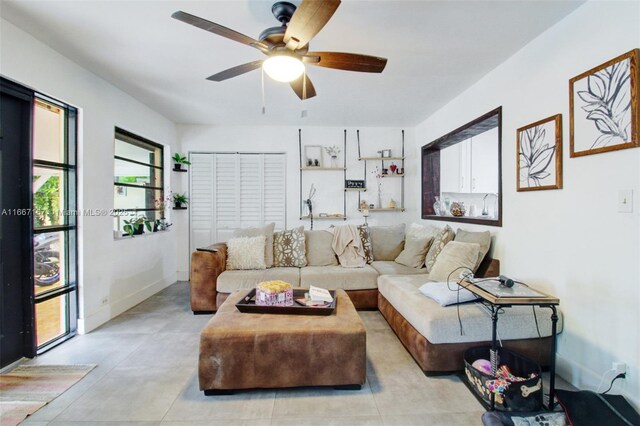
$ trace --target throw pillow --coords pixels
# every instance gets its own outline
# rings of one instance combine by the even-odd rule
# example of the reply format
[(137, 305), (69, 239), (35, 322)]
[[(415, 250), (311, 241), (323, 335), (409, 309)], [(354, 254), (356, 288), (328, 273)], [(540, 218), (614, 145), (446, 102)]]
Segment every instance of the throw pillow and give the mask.
[(304, 231), (305, 236), (306, 252), (307, 264), (310, 266), (336, 266), (339, 264), (332, 247), (333, 237), (331, 233), (325, 230), (315, 230), (311, 231)]
[(251, 237), (230, 238), (227, 243), (227, 260), (226, 269), (231, 270), (251, 270), (266, 269), (265, 256), (265, 242), (266, 238), (263, 234), (259, 236)]
[(304, 226), (299, 227), (291, 230), (287, 230), (274, 233), (273, 240), (274, 266), (279, 267), (303, 267), (307, 265), (307, 260), (305, 254), (305, 241)]
[(471, 232), (458, 229), (455, 236), (454, 241), (464, 242), (471, 243), (475, 243), (479, 244), (480, 248), (478, 259), (474, 268), (473, 269), (474, 273), (477, 270), (482, 261), (488, 253), (491, 243), (491, 236), (489, 231), (479, 232)]
[(234, 232), (233, 237), (253, 237), (261, 235), (265, 235), (265, 263), (267, 268), (272, 267), (274, 262), (273, 259), (273, 236), (275, 225), (275, 223), (270, 223), (262, 227), (254, 228), (239, 229)]
[(430, 279), (438, 281), (458, 281), (460, 276), (459, 272), (463, 272), (466, 270), (457, 268), (466, 268), (472, 270), (476, 263), (480, 247), (477, 243), (466, 243), (450, 241), (443, 249), (438, 256), (429, 274)]
[(432, 282), (422, 285), (418, 290), (424, 295), (432, 299), (442, 306), (447, 306), (476, 300), (478, 297), (468, 290), (459, 286), (455, 283), (450, 283), (448, 286), (447, 282)]
[(422, 268), (425, 263), (425, 258), (428, 250), (433, 240), (433, 237), (425, 238), (419, 238), (412, 236), (407, 236), (405, 243), (404, 250), (396, 257), (395, 262), (413, 268)]
[(374, 258), (377, 261), (393, 261), (400, 253), (404, 249), (405, 227), (405, 223), (393, 226), (374, 226), (370, 227), (370, 233)]
[(429, 238), (434, 239), (438, 234), (441, 230), (441, 228), (428, 224), (424, 225), (413, 223), (409, 226), (406, 232), (406, 237), (411, 237), (427, 239)]
[(358, 228), (359, 233), (365, 256), (365, 261), (369, 264), (374, 261), (373, 249), (369, 227), (366, 225), (359, 225)]
[(455, 235), (452, 229), (447, 224), (438, 234), (434, 239), (427, 253), (425, 261), (426, 271), (428, 273), (430, 272), (438, 256), (447, 243), (453, 239)]

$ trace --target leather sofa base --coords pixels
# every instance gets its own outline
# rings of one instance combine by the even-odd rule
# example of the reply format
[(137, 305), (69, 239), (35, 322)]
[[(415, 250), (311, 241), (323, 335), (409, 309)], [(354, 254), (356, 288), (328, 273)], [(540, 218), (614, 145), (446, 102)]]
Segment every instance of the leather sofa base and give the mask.
[[(473, 347), (491, 345), (491, 341), (476, 342), (433, 344), (424, 337), (391, 305), (383, 295), (378, 294), (378, 308), (392, 329), (420, 367), (427, 375), (446, 374), (464, 369), (464, 362), (463, 355), (466, 350)], [(551, 336), (542, 338), (509, 340), (503, 341), (503, 346), (524, 356), (536, 362), (542, 366), (548, 366), (550, 362), (552, 340)]]

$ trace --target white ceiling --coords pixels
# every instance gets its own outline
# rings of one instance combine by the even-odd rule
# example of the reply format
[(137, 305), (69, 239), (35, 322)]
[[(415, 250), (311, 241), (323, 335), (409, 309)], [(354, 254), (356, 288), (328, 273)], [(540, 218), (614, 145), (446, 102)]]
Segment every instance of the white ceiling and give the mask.
[[(256, 71), (222, 82), (209, 82), (206, 77), (227, 68), (264, 57), (259, 51), (172, 19), (169, 15), (181, 9), (255, 38), (265, 28), (278, 25), (270, 10), (272, 1), (2, 1), (2, 16), (84, 67), (120, 88), (176, 123), (239, 125), (408, 126), (419, 123), (498, 65), (539, 34), (579, 6), (582, 1), (344, 1), (330, 21), (310, 44), (313, 50), (354, 52), (389, 58), (383, 74), (370, 74), (309, 67), (308, 72), (319, 95), (302, 103), (288, 86), (265, 78), (266, 114), (261, 114), (261, 73)], [(302, 110), (308, 110), (308, 118), (301, 118)]]

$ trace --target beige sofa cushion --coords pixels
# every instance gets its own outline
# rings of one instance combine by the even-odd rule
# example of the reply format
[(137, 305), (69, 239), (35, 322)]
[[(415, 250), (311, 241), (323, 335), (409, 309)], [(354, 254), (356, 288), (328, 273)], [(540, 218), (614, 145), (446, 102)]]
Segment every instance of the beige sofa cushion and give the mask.
[(435, 263), (437, 257), (443, 249), (447, 243), (453, 240), (455, 235), (451, 227), (450, 228), (447, 224), (438, 234), (435, 238), (428, 251), (426, 257), (425, 264), (428, 274)]
[(420, 268), (416, 268), (410, 267), (397, 263), (394, 261), (375, 261), (371, 263), (372, 267), (377, 270), (380, 275), (406, 275), (425, 274), (426, 270), (424, 267)]
[(491, 235), (489, 231), (479, 232), (471, 232), (460, 229), (458, 229), (455, 236), (454, 241), (479, 244), (480, 248), (477, 261), (473, 270), (475, 272), (487, 254), (490, 248), (491, 242)]
[(308, 266), (300, 270), (300, 283), (301, 287), (307, 288), (311, 285), (328, 289), (360, 290), (377, 288), (377, 281), (378, 273), (371, 265), (366, 265), (362, 268), (346, 268), (339, 266)]
[(293, 229), (276, 232), (273, 237), (274, 266), (283, 267), (303, 267), (307, 265), (305, 239), (304, 227), (300, 226)]
[(300, 283), (300, 269), (292, 267), (290, 268), (283, 268), (275, 267), (270, 269), (258, 270), (227, 270), (218, 276), (216, 287), (217, 291), (221, 293), (230, 293), (238, 290), (254, 288), (259, 282), (273, 280), (281, 280), (289, 283), (294, 287), (299, 287)]
[(265, 241), (266, 239), (264, 235), (260, 235), (253, 237), (247, 237), (231, 238), (227, 243), (227, 270), (241, 270), (266, 269), (265, 258)]
[(261, 235), (265, 235), (265, 263), (267, 268), (272, 267), (274, 262), (273, 253), (273, 236), (275, 225), (275, 223), (270, 223), (262, 227), (254, 228), (249, 228), (241, 229), (234, 231), (233, 236), (236, 237), (253, 237)]
[(450, 241), (444, 248), (437, 258), (429, 274), (431, 279), (437, 281), (445, 281), (450, 280), (454, 282), (459, 281), (460, 276), (460, 272), (468, 272), (467, 270), (473, 271), (477, 260), (480, 249), (479, 244), (473, 243), (466, 243), (455, 241)]
[(379, 261), (393, 261), (400, 253), (404, 248), (404, 238), (405, 224), (400, 224), (398, 225), (385, 227), (381, 226), (374, 226), (370, 227), (370, 232), (372, 244), (374, 260)]
[(332, 248), (333, 234), (325, 230), (313, 230), (309, 231), (304, 231), (305, 237), (306, 252), (307, 264), (310, 266), (328, 266), (333, 265), (335, 266), (339, 264), (336, 255)]
[[(417, 331), (433, 344), (491, 341), (492, 322), (490, 316), (480, 303), (468, 303), (443, 307), (433, 300), (420, 293), (419, 287), (428, 281), (428, 276), (423, 275), (401, 276), (395, 276), (383, 275), (378, 278), (378, 287), (380, 294), (386, 298), (389, 302)], [(537, 338), (536, 325), (531, 306), (516, 306), (505, 310), (499, 315), (498, 326), (498, 334), (502, 340)], [(550, 336), (551, 332), (550, 309), (536, 308), (536, 315), (542, 337)], [(461, 336), (457, 313), (458, 306), (464, 334)], [(562, 315), (559, 315), (558, 332), (562, 331)]]
[(396, 257), (395, 262), (405, 266), (421, 269), (424, 265), (427, 252), (433, 240), (433, 237), (423, 238), (407, 235), (405, 242), (404, 250)]

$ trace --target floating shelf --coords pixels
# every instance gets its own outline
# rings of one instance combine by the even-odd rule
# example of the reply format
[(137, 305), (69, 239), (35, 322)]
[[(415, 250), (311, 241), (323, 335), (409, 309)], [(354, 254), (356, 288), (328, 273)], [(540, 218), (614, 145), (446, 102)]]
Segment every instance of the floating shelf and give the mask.
[[(344, 215), (341, 214), (337, 215), (323, 216), (313, 215), (313, 219), (316, 220), (345, 220), (348, 218)], [(303, 216), (299, 219), (303, 220), (306, 219), (310, 219), (309, 215), (305, 216)]]
[(406, 175), (402, 174), (385, 174), (387, 175), (382, 175), (381, 174), (382, 178), (395, 177), (403, 177)]
[[(398, 207), (396, 208), (370, 208), (365, 210), (368, 210), (370, 212), (377, 212), (375, 211), (384, 212), (393, 212), (398, 211), (402, 212), (406, 210), (403, 208)], [(361, 211), (364, 209), (359, 209), (357, 210)]]
[(400, 161), (405, 159), (405, 157), (360, 157), (359, 160), (362, 161), (392, 161), (390, 160)]
[(185, 173), (189, 171), (186, 169), (179, 169), (179, 170), (174, 168), (173, 170), (172, 168), (172, 171), (177, 172), (185, 172)]
[(312, 170), (321, 171), (343, 171), (347, 169), (344, 167), (316, 167), (312, 166), (310, 167), (303, 167), (299, 170), (306, 171)]
[(365, 188), (345, 188), (345, 191), (355, 191), (364, 192), (368, 190)]
[(185, 210), (188, 208), (186, 207), (175, 207), (174, 205), (173, 210)]

